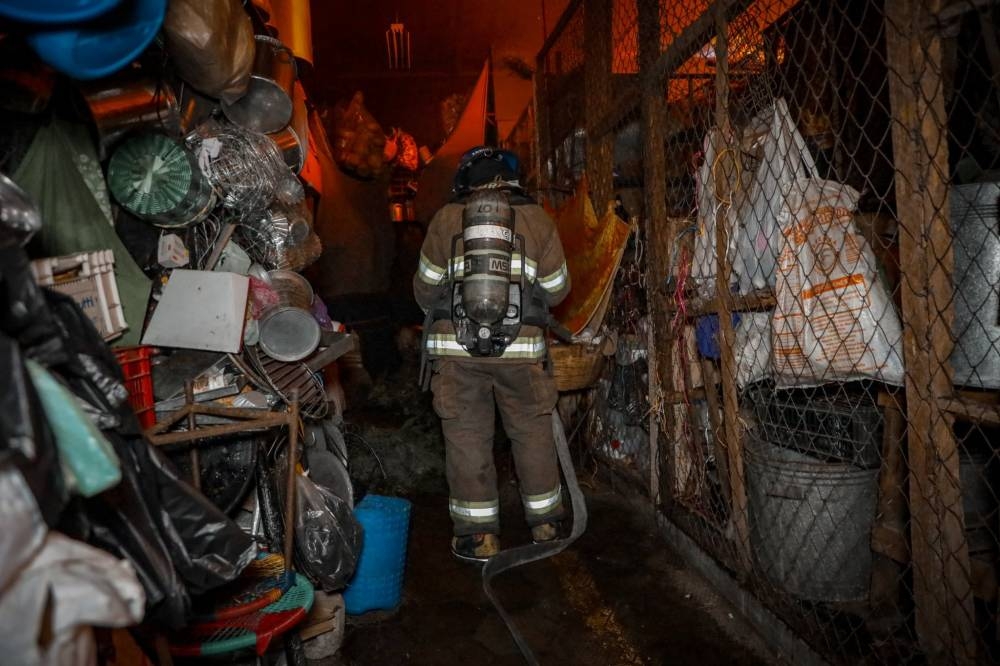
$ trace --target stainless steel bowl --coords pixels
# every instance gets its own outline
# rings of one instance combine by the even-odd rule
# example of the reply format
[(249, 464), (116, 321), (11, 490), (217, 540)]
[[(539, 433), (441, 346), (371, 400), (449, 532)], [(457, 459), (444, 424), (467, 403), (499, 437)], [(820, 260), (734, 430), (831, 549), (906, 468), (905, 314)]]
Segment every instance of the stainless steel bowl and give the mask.
[(263, 35), (255, 35), (256, 48), (253, 68), (247, 90), (244, 96), (231, 104), (222, 103), (222, 111), (230, 121), (239, 126), (261, 133), (269, 133), (281, 131), (291, 121), (293, 110), (293, 90), (296, 77), (296, 66), (293, 53), (277, 39)]

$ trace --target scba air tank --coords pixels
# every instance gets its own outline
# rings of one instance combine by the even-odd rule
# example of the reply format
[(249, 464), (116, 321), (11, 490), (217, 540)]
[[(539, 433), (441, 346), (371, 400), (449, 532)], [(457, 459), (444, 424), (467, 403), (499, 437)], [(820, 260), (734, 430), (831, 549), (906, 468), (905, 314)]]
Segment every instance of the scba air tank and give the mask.
[(507, 313), (511, 274), (512, 253), (514, 246), (514, 211), (503, 192), (483, 191), (475, 194), (467, 201), (463, 214), (463, 253), (464, 257), (462, 291), (462, 305), (467, 317), (478, 324), (489, 326), (501, 321)]

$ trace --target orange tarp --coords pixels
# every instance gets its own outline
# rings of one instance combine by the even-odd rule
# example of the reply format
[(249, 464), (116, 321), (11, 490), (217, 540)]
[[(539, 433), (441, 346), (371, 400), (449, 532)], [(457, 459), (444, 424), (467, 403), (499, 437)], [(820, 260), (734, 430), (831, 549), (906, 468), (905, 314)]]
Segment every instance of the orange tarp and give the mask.
[(595, 332), (600, 325), (611, 291), (612, 284), (623, 254), (631, 228), (617, 216), (609, 205), (602, 218), (598, 219), (589, 195), (585, 181), (582, 181), (573, 197), (557, 211), (549, 211), (556, 223), (565, 252), (572, 285), (569, 295), (554, 311), (555, 318), (575, 335), (589, 329)]
[(482, 71), (454, 130), (440, 149), (436, 152), (432, 161), (422, 172), (419, 179), (419, 186), (415, 204), (418, 219), (426, 224), (437, 210), (446, 204), (452, 197), (452, 184), (461, 156), (470, 149), (483, 144), (485, 140), (487, 107), (490, 72), (489, 60)]

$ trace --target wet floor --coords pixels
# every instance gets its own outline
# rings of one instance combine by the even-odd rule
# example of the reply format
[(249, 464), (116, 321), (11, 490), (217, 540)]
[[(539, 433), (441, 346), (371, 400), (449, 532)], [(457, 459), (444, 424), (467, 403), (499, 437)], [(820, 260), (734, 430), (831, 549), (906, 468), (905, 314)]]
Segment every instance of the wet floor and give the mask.
[[(590, 515), (588, 531), (570, 549), (553, 558), (509, 571), (494, 579), (493, 587), (542, 663), (603, 666), (623, 664), (755, 664), (772, 662), (760, 641), (738, 614), (717, 597), (705, 581), (690, 571), (660, 537), (650, 514), (633, 512), (628, 498), (601, 485), (589, 471), (584, 473)], [(410, 362), (390, 378), (377, 382), (365, 401), (346, 416), (361, 443), (351, 465), (363, 464), (365, 450), (373, 454), (370, 491), (407, 496), (414, 503), (403, 602), (395, 613), (350, 618), (341, 653), (326, 666), (433, 665), (520, 665), (524, 662), (500, 618), (483, 593), (479, 569), (453, 559), (449, 549), (451, 533), (440, 429), (428, 396), (416, 387), (415, 363)], [(513, 475), (509, 445), (498, 429), (496, 456), (501, 488), (503, 547), (517, 546), (529, 540)], [(574, 457), (582, 457), (578, 442)]]
[[(495, 579), (494, 587), (543, 664), (605, 665), (622, 664), (765, 664), (766, 657), (749, 628), (696, 577), (662, 541), (647, 518), (630, 513), (626, 500), (609, 491), (589, 491), (590, 528), (571, 549), (551, 559), (508, 572)], [(450, 529), (444, 496), (415, 496), (403, 605), (389, 616), (350, 619), (340, 659), (345, 665), (446, 664), (516, 665), (525, 663), (498, 616), (483, 594), (478, 569), (454, 560), (447, 549)], [(527, 540), (527, 531), (510, 500), (503, 503), (510, 517), (503, 536), (505, 545), (516, 545)], [(502, 494), (517, 502), (513, 487)]]

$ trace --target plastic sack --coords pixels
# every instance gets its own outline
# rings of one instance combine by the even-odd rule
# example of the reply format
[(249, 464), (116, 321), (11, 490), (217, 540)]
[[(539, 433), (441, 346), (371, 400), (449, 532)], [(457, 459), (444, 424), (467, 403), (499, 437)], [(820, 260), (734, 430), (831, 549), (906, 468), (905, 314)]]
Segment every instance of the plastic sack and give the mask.
[(19, 470), (11, 466), (5, 466), (0, 469), (0, 529), (4, 537), (0, 541), (0, 590), (7, 589), (20, 570), (34, 559), (46, 536), (47, 528), (42, 518), (39, 508), (25, 479)]
[[(34, 497), (45, 523), (55, 524), (68, 499), (55, 444), (33, 385), (28, 379), (20, 349), (14, 341), (4, 335), (0, 335), (0, 414), (0, 465), (11, 473), (20, 472), (20, 477)], [(18, 505), (5, 495), (4, 480), (0, 475), (0, 522), (4, 512)], [(9, 527), (2, 527), (5, 541), (18, 540), (18, 532)], [(4, 548), (0, 545), (0, 562), (10, 562), (9, 557), (4, 557)], [(3, 580), (0, 575), (0, 589)]]
[(784, 204), (784, 195), (797, 180), (817, 175), (815, 161), (791, 117), (787, 104), (783, 98), (778, 98), (774, 105), (752, 120), (744, 132), (741, 153), (754, 156), (759, 160), (756, 169), (740, 190), (740, 195), (734, 199), (736, 224), (733, 228), (739, 229), (733, 261), (733, 271), (738, 277), (740, 294), (775, 285), (775, 269), (781, 241), (779, 222)]
[(175, 63), (178, 75), (198, 91), (232, 104), (246, 93), (255, 55), (255, 42), (250, 19), (238, 0), (172, 0), (168, 5), (163, 25), (167, 50)]
[[(717, 225), (723, 222), (728, 230), (727, 256), (732, 257), (736, 252), (738, 237), (734, 232), (736, 211), (734, 206), (728, 204), (732, 199), (732, 194), (743, 190), (738, 180), (741, 172), (726, 165), (725, 160), (733, 154), (725, 148), (725, 140), (720, 130), (713, 128), (703, 139), (703, 161), (696, 175), (697, 226), (693, 246), (693, 255), (691, 269), (691, 280), (698, 294), (706, 299), (714, 296), (717, 270)], [(720, 182), (722, 177), (728, 178), (730, 182)]]
[(103, 552), (51, 531), (34, 559), (18, 573), (11, 585), (4, 587), (0, 602), (0, 624), (8, 630), (0, 632), (0, 649), (5, 663), (44, 666), (86, 666), (97, 663), (97, 647), (93, 627), (124, 627), (134, 625), (143, 619), (144, 597), (143, 590), (131, 566)]
[(384, 157), (386, 138), (382, 129), (364, 106), (362, 92), (356, 92), (347, 107), (337, 107), (334, 112), (334, 132), (332, 149), (334, 158), (341, 168), (364, 178), (372, 177), (380, 172), (384, 164)]
[(734, 330), (734, 353), (736, 365), (736, 383), (739, 388), (745, 388), (748, 384), (768, 378), (771, 368), (771, 314), (767, 312), (753, 312), (742, 314)]
[(326, 591), (334, 591), (344, 588), (354, 573), (362, 543), (362, 530), (348, 504), (328, 490), (318, 485), (306, 476), (298, 475), (296, 479), (296, 515), (295, 538), (296, 550), (301, 567), (311, 580)]
[(26, 363), (30, 378), (36, 389), (54, 435), (67, 484), (70, 489), (86, 497), (92, 496), (117, 484), (122, 479), (118, 458), (103, 435), (80, 408), (72, 394), (39, 364), (29, 359)]
[(903, 362), (900, 352), (902, 334), (900, 322), (887, 290), (880, 280), (873, 252), (864, 237), (856, 232), (852, 217), (860, 194), (852, 188), (838, 182), (816, 179), (799, 179), (786, 195), (781, 217), (782, 247), (777, 267), (776, 306), (772, 323), (773, 365), (777, 384), (783, 387), (816, 385), (827, 382), (870, 378), (901, 385), (903, 378)]

